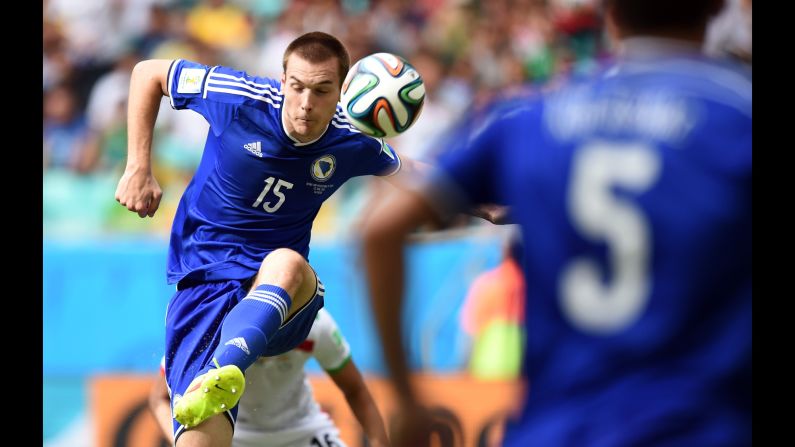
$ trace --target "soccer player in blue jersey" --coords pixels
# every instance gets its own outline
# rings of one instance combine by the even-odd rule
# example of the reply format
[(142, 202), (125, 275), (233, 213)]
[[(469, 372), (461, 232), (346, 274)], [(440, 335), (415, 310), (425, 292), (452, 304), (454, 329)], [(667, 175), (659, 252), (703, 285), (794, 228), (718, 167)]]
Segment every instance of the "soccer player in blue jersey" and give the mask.
[(400, 335), (403, 260), (402, 249), (406, 234), (422, 222), (445, 218), (465, 204), (487, 201), (508, 205), (513, 219), (521, 225), (524, 244), (524, 273), (527, 285), (525, 354), (522, 371), (529, 384), (519, 415), (506, 426), (504, 446), (745, 446), (751, 443), (751, 281), (752, 83), (744, 69), (729, 62), (708, 59), (700, 53), (707, 21), (722, 5), (716, 0), (605, 0), (605, 10), (609, 33), (618, 43), (615, 63), (598, 76), (534, 97), (510, 100), (497, 106), (439, 160), (438, 169), (412, 194), (395, 194), (370, 216), (362, 236), (369, 286), (389, 368), (403, 402), (406, 431), (392, 445), (422, 445), (422, 420), (410, 382)]
[(139, 63), (132, 72), (128, 110), (128, 162), (116, 192), (116, 200), (141, 217), (155, 215), (162, 193), (152, 173), (150, 150), (159, 101), (165, 94), (175, 109), (190, 109), (203, 115), (211, 125), (200, 165), (183, 195), (172, 226), (168, 264), (168, 281), (178, 289), (167, 306), (165, 375), (173, 401), (175, 439), (178, 446), (230, 446), (239, 397), (244, 390), (243, 372), (258, 358), (287, 352), (306, 339), (318, 309), (323, 306), (324, 288), (308, 261), (311, 225), (323, 201), (353, 176), (374, 175), (396, 178), (412, 173), (414, 162), (399, 157), (385, 141), (366, 136), (349, 124), (338, 105), (341, 83), (351, 65), (347, 51), (335, 37), (315, 31), (299, 37), (286, 48), (283, 61), (284, 72), (280, 80), (262, 78), (222, 66), (211, 67), (184, 60), (148, 60)]

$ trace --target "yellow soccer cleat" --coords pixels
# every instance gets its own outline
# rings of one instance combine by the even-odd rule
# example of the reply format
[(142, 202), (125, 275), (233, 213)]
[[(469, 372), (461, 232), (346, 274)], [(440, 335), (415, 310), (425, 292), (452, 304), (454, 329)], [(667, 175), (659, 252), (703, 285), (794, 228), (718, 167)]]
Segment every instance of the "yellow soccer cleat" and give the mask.
[(187, 428), (195, 427), (207, 419), (230, 409), (237, 404), (244, 390), (245, 380), (243, 373), (236, 365), (227, 365), (209, 371), (193, 380), (184, 395), (174, 406), (174, 416), (176, 420)]

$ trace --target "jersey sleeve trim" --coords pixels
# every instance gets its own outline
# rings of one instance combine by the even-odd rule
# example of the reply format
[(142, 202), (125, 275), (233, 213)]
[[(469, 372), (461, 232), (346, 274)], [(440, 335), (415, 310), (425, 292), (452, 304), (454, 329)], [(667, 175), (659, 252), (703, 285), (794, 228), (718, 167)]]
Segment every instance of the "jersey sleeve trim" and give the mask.
[(281, 107), (281, 103), (274, 101), (268, 97), (263, 96), (259, 95), (255, 95), (247, 92), (238, 90), (208, 86), (205, 91), (205, 96), (209, 90), (210, 91), (219, 93), (223, 93), (242, 96), (267, 103), (277, 109)]
[(327, 369), (325, 369), (326, 372), (330, 374), (335, 374), (341, 371), (352, 359), (352, 355), (350, 353), (340, 364), (339, 366), (333, 368)]
[(393, 153), (397, 162), (397, 164), (395, 170), (390, 173), (380, 175), (382, 176), (380, 177), (390, 177), (395, 175), (401, 170), (402, 166), (402, 162), (398, 153), (394, 151), (393, 152)]
[(353, 133), (361, 133), (361, 131), (357, 129), (343, 116), (341, 114), (338, 109), (338, 111), (333, 117), (331, 123), (334, 127), (345, 130), (347, 130)]
[(396, 161), (395, 168), (392, 172), (384, 173), (379, 173), (378, 176), (383, 177), (389, 177), (394, 175), (398, 173), (402, 166), (402, 162), (397, 152), (390, 146), (386, 142), (383, 138), (378, 138), (370, 137), (375, 139), (380, 142), (381, 146), (380, 150), (379, 155), (382, 153), (387, 155), (391, 159)]
[(175, 69), (175, 67), (182, 59), (176, 59), (171, 62), (169, 68), (167, 78), (167, 91), (172, 109), (177, 110), (174, 103), (174, 99), (172, 91), (172, 87)]
[(202, 86), (203, 91), (203, 95), (202, 98), (205, 99), (207, 98), (208, 88), (208, 84), (211, 76), (218, 66), (213, 66), (210, 70), (205, 78), (203, 88)]
[(241, 96), (266, 103), (270, 104), (273, 108), (281, 108), (282, 102), (282, 97), (279, 90), (273, 85), (257, 83), (242, 76), (236, 76), (212, 70), (206, 78), (204, 97), (207, 100), (209, 92), (213, 92), (213, 95), (209, 95), (209, 99), (220, 100), (224, 102), (230, 102), (245, 101), (238, 98), (231, 100), (235, 96)]
[[(256, 93), (264, 93), (264, 89), (270, 90), (271, 94), (280, 95), (280, 91), (275, 87), (269, 84), (262, 84), (251, 81), (241, 76), (235, 76), (227, 74), (221, 73), (215, 73), (215, 79), (227, 79), (233, 81), (240, 81), (236, 83), (238, 84), (242, 82), (249, 85), (255, 88), (251, 89)], [(262, 89), (262, 91), (257, 90), (256, 88)], [(221, 81), (214, 81), (218, 83), (221, 83)]]

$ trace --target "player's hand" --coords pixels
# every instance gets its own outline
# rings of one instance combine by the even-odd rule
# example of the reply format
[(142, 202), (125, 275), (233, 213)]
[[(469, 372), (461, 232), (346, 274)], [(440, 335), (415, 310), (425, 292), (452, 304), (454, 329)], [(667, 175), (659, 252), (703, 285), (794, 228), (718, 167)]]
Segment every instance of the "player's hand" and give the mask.
[(482, 218), (494, 224), (500, 225), (510, 223), (509, 213), (510, 209), (506, 206), (493, 204), (482, 204), (473, 208), (471, 212), (472, 215)]
[(119, 182), (115, 195), (115, 199), (129, 210), (136, 213), (142, 218), (147, 216), (152, 217), (158, 208), (162, 197), (162, 190), (150, 170), (133, 169), (128, 167), (125, 171)]

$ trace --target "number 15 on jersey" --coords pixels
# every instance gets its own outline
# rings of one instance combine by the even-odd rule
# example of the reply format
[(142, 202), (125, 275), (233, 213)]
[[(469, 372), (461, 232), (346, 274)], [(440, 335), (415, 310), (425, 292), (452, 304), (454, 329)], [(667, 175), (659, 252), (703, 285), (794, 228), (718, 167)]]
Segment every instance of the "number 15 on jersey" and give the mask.
[[(266, 185), (256, 200), (252, 205), (252, 207), (257, 208), (261, 203), (264, 210), (269, 213), (272, 213), (278, 210), (283, 204), (285, 200), (285, 196), (281, 189), (284, 188), (288, 190), (293, 188), (293, 184), (284, 180), (278, 179), (271, 176), (265, 180)], [(267, 201), (263, 203), (264, 197), (268, 194), (273, 186), (273, 193), (278, 199), (275, 205), (271, 205), (271, 201)], [(274, 188), (274, 182), (276, 183)]]

